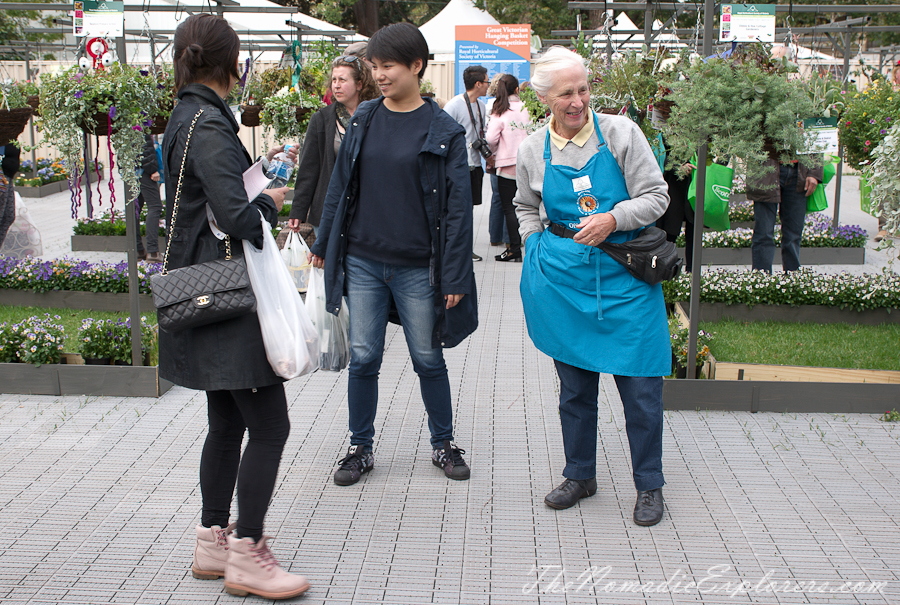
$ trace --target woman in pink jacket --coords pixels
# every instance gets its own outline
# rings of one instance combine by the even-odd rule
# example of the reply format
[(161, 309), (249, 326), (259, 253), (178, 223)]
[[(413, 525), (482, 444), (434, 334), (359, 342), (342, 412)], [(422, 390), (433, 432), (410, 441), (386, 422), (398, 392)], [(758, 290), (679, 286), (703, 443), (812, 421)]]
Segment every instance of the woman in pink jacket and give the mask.
[(497, 96), (491, 109), (491, 117), (486, 135), (487, 142), (494, 154), (494, 165), (498, 179), (500, 200), (505, 217), (510, 240), (509, 249), (494, 257), (501, 262), (521, 262), (522, 258), (519, 226), (513, 202), (517, 189), (516, 178), (516, 164), (518, 147), (528, 136), (526, 127), (531, 121), (526, 109), (518, 97), (519, 83), (516, 77), (510, 74), (505, 74), (500, 78), (497, 90)]

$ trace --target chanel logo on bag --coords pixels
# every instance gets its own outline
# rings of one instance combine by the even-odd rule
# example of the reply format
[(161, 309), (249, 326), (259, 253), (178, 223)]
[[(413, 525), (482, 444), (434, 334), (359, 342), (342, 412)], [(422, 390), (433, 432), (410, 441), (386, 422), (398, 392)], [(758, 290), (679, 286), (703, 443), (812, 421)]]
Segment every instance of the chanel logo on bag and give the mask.
[(202, 308), (210, 306), (212, 302), (212, 295), (202, 295), (198, 296), (194, 299), (194, 303), (197, 308)]

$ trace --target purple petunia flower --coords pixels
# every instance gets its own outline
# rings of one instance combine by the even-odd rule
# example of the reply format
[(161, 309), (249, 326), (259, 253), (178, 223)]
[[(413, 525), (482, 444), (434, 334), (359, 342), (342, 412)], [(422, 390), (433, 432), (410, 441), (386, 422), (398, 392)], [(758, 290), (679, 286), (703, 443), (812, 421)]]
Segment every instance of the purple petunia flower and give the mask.
[(887, 131), (885, 129), (881, 129), (880, 132), (880, 134), (885, 134)]
[(80, 99), (82, 98), (84, 93), (83, 92), (82, 90), (77, 90), (74, 96), (76, 99)]
[(108, 114), (111, 119), (115, 119), (116, 115), (116, 109), (114, 105), (111, 105), (109, 109), (109, 113)]
[(145, 76), (149, 75), (149, 71), (145, 70), (140, 70), (140, 75)]

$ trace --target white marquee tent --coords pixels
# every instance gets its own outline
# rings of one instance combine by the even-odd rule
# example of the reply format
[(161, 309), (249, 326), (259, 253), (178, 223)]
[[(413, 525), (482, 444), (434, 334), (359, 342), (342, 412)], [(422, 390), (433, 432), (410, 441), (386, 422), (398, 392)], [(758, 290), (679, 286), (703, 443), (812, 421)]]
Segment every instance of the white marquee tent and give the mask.
[(453, 60), (455, 56), (455, 25), (495, 25), (500, 23), (487, 12), (474, 6), (472, 0), (451, 0), (441, 12), (419, 28), (427, 42), (431, 53), (435, 55), (435, 60)]

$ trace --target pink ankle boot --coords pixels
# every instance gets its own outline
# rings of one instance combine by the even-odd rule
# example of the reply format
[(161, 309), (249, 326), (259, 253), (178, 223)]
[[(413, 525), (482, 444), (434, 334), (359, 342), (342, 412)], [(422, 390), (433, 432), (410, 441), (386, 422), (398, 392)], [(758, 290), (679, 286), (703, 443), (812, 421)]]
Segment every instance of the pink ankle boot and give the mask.
[(201, 525), (196, 526), (196, 542), (192, 567), (192, 574), (194, 578), (204, 580), (215, 580), (225, 575), (228, 546), (228, 538), (233, 532), (236, 524), (232, 523), (225, 528), (217, 526), (206, 528)]
[(286, 599), (294, 597), (306, 591), (310, 585), (305, 577), (288, 573), (282, 569), (266, 543), (271, 537), (263, 536), (256, 545), (250, 538), (237, 539), (233, 534), (228, 537), (228, 556), (225, 571), (225, 590), (230, 594), (238, 596), (253, 594), (270, 599)]

